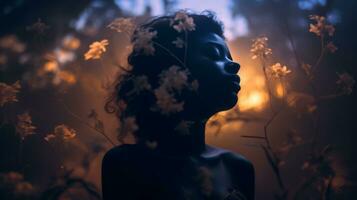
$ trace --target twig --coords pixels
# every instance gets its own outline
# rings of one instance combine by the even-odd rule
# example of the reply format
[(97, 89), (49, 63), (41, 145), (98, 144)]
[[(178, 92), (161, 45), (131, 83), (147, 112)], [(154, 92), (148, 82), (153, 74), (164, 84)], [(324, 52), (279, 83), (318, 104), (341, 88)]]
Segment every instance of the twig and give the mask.
[(99, 130), (92, 126), (87, 122), (81, 119), (83, 118), (80, 117), (76, 114), (72, 112), (69, 108), (63, 101), (59, 100), (60, 102), (64, 107), (67, 112), (79, 121), (89, 128), (90, 128), (95, 131), (99, 133), (106, 138), (107, 141), (113, 145), (111, 146), (116, 146), (116, 145), (104, 132)]
[(159, 43), (154, 41), (153, 42), (154, 44), (158, 46), (164, 50), (171, 56), (177, 60), (183, 67), (186, 67), (185, 63), (183, 63), (181, 59), (180, 59), (168, 49)]

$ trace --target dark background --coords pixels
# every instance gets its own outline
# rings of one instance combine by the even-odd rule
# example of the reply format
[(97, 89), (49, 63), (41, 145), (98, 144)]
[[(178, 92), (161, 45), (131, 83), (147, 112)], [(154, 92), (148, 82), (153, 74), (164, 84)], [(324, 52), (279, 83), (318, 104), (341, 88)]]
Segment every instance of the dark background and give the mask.
[[(86, 169), (75, 173), (100, 187), (100, 163), (103, 153), (111, 147), (105, 139), (90, 129), (68, 112), (67, 108), (62, 105), (61, 100), (78, 116), (85, 119), (90, 109), (95, 108), (105, 123), (106, 132), (115, 140), (116, 119), (103, 111), (103, 105), (106, 93), (102, 86), (107, 74), (112, 74), (116, 69), (113, 63), (120, 62), (125, 54), (125, 47), (128, 43), (125, 37), (116, 35), (106, 27), (115, 17), (126, 16), (133, 16), (120, 6), (119, 1), (61, 0), (0, 0), (0, 38), (9, 35), (14, 35), (27, 47), (21, 53), (2, 48), (0, 53), (7, 56), (7, 61), (1, 64), (0, 82), (11, 84), (20, 79), (22, 86), (18, 102), (1, 108), (3, 115), (1, 119), (9, 124), (15, 123), (17, 114), (29, 111), (37, 128), (38, 134), (27, 139), (19, 151), (19, 140), (15, 136), (11, 125), (1, 129), (0, 137), (0, 172), (17, 171), (23, 172), (26, 179), (42, 188), (46, 188), (50, 177), (57, 173), (63, 165), (69, 168), (84, 164)], [(316, 73), (315, 83), (320, 95), (335, 93), (336, 87), (337, 73), (347, 72), (357, 78), (357, 63), (356, 59), (357, 33), (355, 12), (357, 2), (352, 0), (261, 0), (257, 1), (231, 0), (230, 15), (244, 17), (250, 32), (232, 38), (228, 41), (233, 55), (241, 64), (242, 77), (246, 70), (259, 75), (259, 63), (250, 61), (249, 49), (253, 38), (263, 35), (269, 37), (269, 44), (273, 50), (274, 59), (284, 63), (292, 69), (294, 76), (290, 79), (291, 89), (302, 92), (310, 92), (302, 84), (302, 75), (298, 73), (296, 57), (291, 48), (289, 37), (295, 42), (297, 57), (307, 63), (313, 63), (319, 55), (319, 42), (316, 36), (308, 32), (309, 15), (314, 14), (329, 16), (336, 29), (333, 40), (338, 49), (335, 53), (326, 56)], [(331, 199), (356, 199), (356, 147), (357, 135), (356, 104), (357, 100), (355, 90), (352, 94), (325, 101), (319, 107), (319, 138), (316, 145), (319, 150), (330, 143), (339, 157), (344, 163), (349, 183), (343, 190), (334, 195)], [(262, 135), (262, 123), (239, 121), (237, 126), (229, 126), (218, 135), (208, 134), (207, 139), (208, 143), (239, 152), (252, 161), (256, 168), (257, 192), (257, 199), (273, 199), (273, 195), (277, 190), (275, 179), (261, 149), (249, 146), (254, 140), (244, 138), (240, 135)], [(80, 39), (82, 45), (74, 52), (75, 58), (61, 65), (62, 69), (70, 70), (77, 79), (75, 84), (62, 83), (58, 85), (51, 84), (50, 77), (43, 78), (35, 77), (36, 71), (46, 60), (46, 54), (60, 46), (63, 37), (70, 34)], [(291, 117), (291, 113), (285, 113), (272, 124), (273, 139), (277, 148), (283, 137), (284, 130), (292, 127), (300, 129), (304, 138), (309, 138), (311, 134), (309, 116)], [(67, 124), (77, 130), (78, 136), (74, 141), (54, 147), (40, 139), (53, 130), (54, 126), (62, 123)], [(290, 154), (287, 160), (288, 165), (281, 169), (288, 186), (296, 182), (302, 174), (300, 166), (307, 155), (304, 147)], [(84, 61), (83, 56), (91, 42), (105, 38), (110, 40), (109, 50), (100, 61)], [(167, 13), (177, 9), (178, 1), (169, 0), (146, 2), (145, 11), (137, 16), (138, 22), (152, 15), (150, 5), (160, 3)], [(255, 116), (267, 116), (266, 107), (259, 111), (253, 109), (246, 112)], [(85, 12), (87, 17), (81, 28), (74, 26)], [(40, 20), (46, 25), (42, 30), (34, 29), (33, 25)], [(23, 151), (23, 161), (18, 162), (15, 155)], [(242, 91), (252, 89), (252, 84), (248, 82)], [(22, 55), (27, 55), (27, 62), (19, 62)]]

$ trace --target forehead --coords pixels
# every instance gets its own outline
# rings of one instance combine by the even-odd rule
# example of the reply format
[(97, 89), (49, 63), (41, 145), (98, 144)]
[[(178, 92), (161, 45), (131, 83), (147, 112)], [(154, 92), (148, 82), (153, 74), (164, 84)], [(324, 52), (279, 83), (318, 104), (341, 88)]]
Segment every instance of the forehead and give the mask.
[(195, 41), (195, 43), (199, 44), (200, 45), (204, 45), (210, 43), (214, 43), (218, 45), (220, 45), (227, 49), (228, 49), (227, 46), (226, 41), (221, 37), (215, 33), (214, 33), (210, 32), (212, 33), (208, 33), (200, 35), (199, 35)]

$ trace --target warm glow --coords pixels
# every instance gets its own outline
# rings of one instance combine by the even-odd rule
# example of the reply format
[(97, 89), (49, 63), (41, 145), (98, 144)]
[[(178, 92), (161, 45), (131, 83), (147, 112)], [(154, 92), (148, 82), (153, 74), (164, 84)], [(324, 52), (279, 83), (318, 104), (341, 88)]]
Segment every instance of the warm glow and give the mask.
[(79, 48), (80, 46), (80, 40), (78, 38), (71, 36), (67, 36), (63, 39), (62, 44), (63, 46), (68, 49), (75, 50)]
[(268, 100), (268, 95), (265, 91), (261, 90), (252, 90), (254, 91), (249, 91), (247, 94), (243, 95), (240, 97), (238, 105), (241, 111), (252, 110), (257, 111), (261, 111), (264, 107)]
[(276, 86), (275, 91), (277, 97), (282, 98), (284, 95), (284, 89), (282, 84), (280, 83), (279, 82)]
[(57, 85), (61, 83), (62, 82), (64, 82), (71, 85), (75, 83), (76, 83), (77, 80), (76, 79), (75, 75), (68, 71), (61, 71), (57, 73), (56, 74), (56, 75), (53, 81), (54, 84)]
[(45, 63), (44, 66), (44, 70), (47, 72), (54, 72), (58, 70), (58, 66), (59, 67), (57, 62), (55, 61), (49, 61)]

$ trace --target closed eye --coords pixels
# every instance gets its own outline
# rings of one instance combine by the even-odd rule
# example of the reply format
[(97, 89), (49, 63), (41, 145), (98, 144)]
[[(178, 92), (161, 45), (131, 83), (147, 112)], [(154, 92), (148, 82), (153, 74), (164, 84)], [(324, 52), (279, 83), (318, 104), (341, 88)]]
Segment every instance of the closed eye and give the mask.
[(224, 57), (222, 50), (217, 46), (219, 45), (215, 45), (209, 44), (205, 46), (204, 53), (206, 56), (213, 60), (218, 60)]

